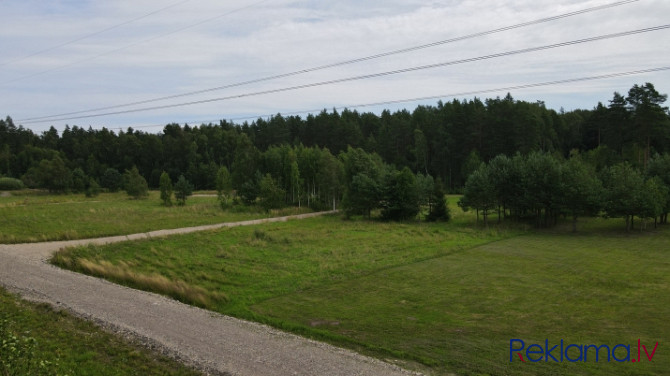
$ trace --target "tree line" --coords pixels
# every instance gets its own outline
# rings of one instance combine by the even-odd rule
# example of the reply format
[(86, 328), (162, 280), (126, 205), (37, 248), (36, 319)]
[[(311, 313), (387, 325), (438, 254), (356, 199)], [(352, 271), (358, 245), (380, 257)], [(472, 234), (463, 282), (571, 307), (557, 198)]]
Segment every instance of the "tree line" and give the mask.
[(514, 220), (531, 219), (537, 227), (548, 227), (556, 224), (559, 216), (563, 215), (572, 219), (573, 232), (577, 230), (577, 219), (582, 216), (593, 216), (602, 213), (605, 217), (624, 218), (627, 232), (634, 227), (634, 218), (653, 219), (655, 227), (658, 223), (667, 223), (667, 217), (670, 210), (670, 155), (656, 155), (648, 161), (646, 170), (642, 172), (627, 162), (618, 163), (598, 171), (577, 154), (566, 160), (541, 152), (534, 152), (525, 156), (518, 154), (512, 157), (501, 155), (494, 158), (487, 164), (482, 163), (468, 178), (459, 205), (465, 210), (476, 209), (478, 223), (481, 214), (484, 223), (488, 226), (489, 215), (497, 215), (498, 222), (507, 218)]
[[(625, 96), (616, 92), (606, 106), (599, 102), (592, 110), (556, 111), (546, 108), (543, 103), (514, 100), (509, 94), (503, 98), (460, 100), (438, 103), (434, 106), (419, 106), (413, 111), (384, 111), (379, 115), (348, 110), (326, 111), (304, 117), (279, 115), (240, 124), (225, 121), (197, 126), (167, 124), (160, 133), (154, 134), (131, 129), (115, 131), (67, 126), (61, 134), (53, 127), (39, 135), (13, 122), (10, 117), (0, 121), (0, 176), (19, 179), (28, 186), (58, 191), (85, 191), (96, 186), (113, 191), (122, 188), (126, 172), (135, 168), (151, 188), (159, 187), (163, 172), (174, 182), (182, 176), (196, 189), (220, 189), (222, 167), (230, 174), (228, 184), (240, 200), (251, 202), (264, 193), (275, 198), (268, 202), (326, 208), (341, 202), (356, 208), (353, 212), (370, 212), (380, 207), (387, 216), (412, 210), (389, 206), (395, 192), (411, 183), (410, 174), (417, 186), (429, 178), (447, 192), (462, 192), (470, 175), (499, 156), (526, 156), (538, 152), (564, 159), (575, 153), (598, 173), (623, 162), (645, 175), (654, 156), (670, 152), (670, 120), (667, 107), (662, 106), (668, 96), (659, 93), (651, 83), (633, 86)], [(376, 172), (352, 169), (352, 158), (375, 167)], [(426, 188), (422, 194), (413, 193), (421, 204), (427, 202)]]

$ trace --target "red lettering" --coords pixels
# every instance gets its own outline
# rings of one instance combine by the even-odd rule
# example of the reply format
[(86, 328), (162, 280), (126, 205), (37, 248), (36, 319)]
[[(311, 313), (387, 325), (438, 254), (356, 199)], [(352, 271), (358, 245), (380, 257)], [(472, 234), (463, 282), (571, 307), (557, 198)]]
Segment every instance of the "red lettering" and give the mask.
[(658, 342), (656, 342), (655, 346), (650, 356), (645, 345), (642, 345), (642, 349), (643, 348), (646, 355), (650, 362), (653, 358), (656, 350), (658, 346)]

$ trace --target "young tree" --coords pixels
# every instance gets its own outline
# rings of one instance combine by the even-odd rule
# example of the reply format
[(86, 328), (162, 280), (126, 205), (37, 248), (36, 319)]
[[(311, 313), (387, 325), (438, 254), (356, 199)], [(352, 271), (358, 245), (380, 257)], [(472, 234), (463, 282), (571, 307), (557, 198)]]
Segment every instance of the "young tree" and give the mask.
[(123, 175), (119, 173), (119, 171), (113, 168), (108, 168), (104, 173), (101, 178), (101, 183), (102, 187), (106, 188), (110, 192), (116, 192), (120, 190), (120, 189), (124, 187), (124, 182)]
[(643, 195), (644, 183), (644, 179), (640, 172), (627, 163), (621, 163), (611, 167), (604, 172), (603, 177), (603, 184), (606, 192), (604, 206), (605, 213), (606, 217), (621, 217), (625, 219), (626, 227), (626, 231), (630, 231), (633, 227), (633, 218), (638, 212), (640, 199)]
[(380, 202), (380, 184), (374, 179), (370, 178), (367, 174), (360, 173), (354, 176), (345, 193), (342, 204), (348, 217), (354, 214), (363, 214), (370, 218), (371, 216), (371, 211), (379, 206)]
[[(59, 156), (55, 156), (52, 160), (44, 159), (40, 161), (39, 165), (28, 170), (23, 179), (24, 181), (28, 181), (34, 184), (36, 183), (39, 187), (46, 188), (51, 192), (66, 192), (71, 188), (72, 182), (72, 174), (63, 161)], [(30, 186), (32, 184), (26, 184)]]
[(81, 168), (75, 168), (72, 173), (72, 183), (71, 187), (73, 192), (78, 193), (84, 192), (89, 182), (89, 178), (84, 172)]
[(192, 195), (193, 190), (193, 186), (182, 174), (174, 186), (175, 197), (178, 205), (180, 206), (184, 206), (186, 202), (188, 196)]
[(276, 182), (270, 174), (266, 174), (261, 180), (259, 186), (260, 196), (260, 204), (267, 213), (272, 209), (277, 209), (283, 207), (284, 203), (284, 199), (286, 192), (278, 186)]
[(416, 176), (416, 187), (419, 204), (421, 206), (428, 206), (428, 212), (431, 212), (434, 201), (432, 200), (434, 191), (434, 185), (435, 185), (433, 177), (429, 175), (424, 175), (419, 172)]
[(294, 204), (297, 200), (300, 194), (300, 173), (297, 161), (291, 161), (290, 167), (289, 180), (290, 184), (289, 184), (291, 192), (291, 203)]
[(96, 197), (100, 194), (102, 190), (100, 186), (97, 181), (93, 178), (90, 178), (85, 193), (86, 197)]
[(572, 231), (577, 232), (577, 220), (579, 216), (590, 215), (594, 215), (598, 213), (602, 207), (603, 188), (601, 182), (597, 177), (594, 170), (590, 168), (578, 157), (574, 157), (561, 167), (561, 184), (560, 189), (561, 205), (564, 211), (572, 217)]
[(258, 169), (253, 176), (253, 178), (242, 184), (240, 188), (237, 191), (239, 196), (245, 204), (250, 205), (254, 204), (260, 193), (260, 182), (263, 176)]
[(125, 185), (125, 190), (128, 195), (136, 199), (144, 198), (148, 196), (148, 185), (146, 180), (139, 173), (137, 167), (133, 166), (132, 170), (126, 170), (124, 175)]
[[(527, 156), (525, 162), (525, 184), (523, 192), (528, 209), (534, 213), (537, 227), (548, 226), (550, 218), (556, 220), (558, 215), (560, 191), (560, 166), (558, 161), (552, 156), (546, 153), (534, 152)], [(544, 211), (544, 220), (541, 216)]]
[(465, 185), (463, 197), (459, 200), (458, 205), (465, 211), (471, 208), (475, 209), (477, 213), (477, 225), (479, 221), (479, 212), (482, 212), (485, 225), (488, 227), (488, 215), (491, 210), (496, 207), (495, 188), (489, 176), (489, 171), (487, 167), (482, 164), (479, 169), (475, 170), (468, 178)]
[(172, 201), (173, 189), (172, 182), (168, 173), (163, 171), (161, 175), (159, 180), (160, 196), (164, 206), (172, 206)]
[(525, 180), (523, 174), (525, 166), (525, 162), (520, 155), (510, 158), (502, 154), (493, 158), (488, 164), (489, 178), (494, 187), (498, 214), (498, 222), (500, 222), (502, 217), (506, 217), (508, 208), (514, 217), (523, 208), (523, 195)]
[(668, 187), (663, 182), (660, 177), (654, 177), (646, 180), (642, 191), (642, 194), (640, 198), (640, 218), (654, 218), (654, 226), (656, 227), (658, 221), (658, 217), (664, 213), (665, 206), (668, 201)]
[(344, 170), (342, 162), (332, 155), (328, 149), (323, 149), (319, 163), (319, 170), (317, 173), (317, 181), (318, 186), (322, 187), (323, 192), (326, 196), (325, 199), (332, 202), (332, 209), (335, 210), (337, 201), (341, 198), (344, 175)]
[(382, 217), (385, 219), (399, 221), (415, 218), (419, 211), (419, 201), (416, 184), (416, 180), (414, 175), (407, 166), (403, 170), (390, 172), (386, 177), (383, 189), (383, 200)]
[(220, 204), (223, 209), (227, 208), (230, 205), (232, 188), (232, 183), (231, 176), (226, 166), (221, 166), (217, 173), (216, 179), (216, 183), (217, 197)]
[[(650, 160), (647, 169), (647, 175), (650, 177), (659, 177), (666, 187), (670, 188), (670, 154), (665, 154), (661, 155), (657, 155)], [(660, 223), (667, 224), (668, 216), (668, 212), (670, 212), (670, 196), (667, 197), (663, 207), (663, 211), (660, 216)]]
[(438, 180), (434, 185), (434, 187), (431, 200), (432, 204), (428, 215), (426, 218), (426, 220), (431, 222), (438, 221), (448, 222), (451, 218), (450, 211), (445, 198), (445, 194), (444, 189), (441, 182)]

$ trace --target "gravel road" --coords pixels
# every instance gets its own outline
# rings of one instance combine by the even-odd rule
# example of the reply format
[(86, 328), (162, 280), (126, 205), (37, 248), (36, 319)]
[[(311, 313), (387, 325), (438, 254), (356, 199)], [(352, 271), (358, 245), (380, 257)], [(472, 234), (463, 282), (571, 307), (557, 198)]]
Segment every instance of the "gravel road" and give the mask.
[(373, 375), (386, 376), (415, 374), (391, 364), (326, 344), (310, 340), (255, 323), (244, 321), (186, 305), (162, 296), (117, 285), (110, 282), (57, 268), (44, 262), (52, 253), (64, 247), (93, 243), (102, 244), (221, 228), (306, 218), (331, 213), (325, 212), (292, 216), (159, 231), (132, 235), (83, 240), (10, 245), (0, 245), (0, 284), (29, 300), (48, 303), (95, 322), (108, 329), (122, 334), (208, 373), (230, 375)]

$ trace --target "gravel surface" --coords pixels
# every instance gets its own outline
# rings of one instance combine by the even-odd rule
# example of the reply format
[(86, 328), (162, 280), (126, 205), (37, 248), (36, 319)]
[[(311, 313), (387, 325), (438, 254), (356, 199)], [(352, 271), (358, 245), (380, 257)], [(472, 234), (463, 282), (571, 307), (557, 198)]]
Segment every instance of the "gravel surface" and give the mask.
[(48, 303), (95, 322), (108, 329), (140, 341), (145, 345), (211, 374), (236, 375), (408, 375), (415, 374), (388, 363), (329, 345), (279, 331), (270, 327), (229, 317), (183, 304), (162, 296), (117, 285), (110, 282), (54, 267), (45, 261), (53, 252), (65, 247), (92, 243), (101, 244), (229, 227), (305, 218), (331, 213), (325, 212), (179, 229), (155, 231), (149, 233), (83, 240), (10, 245), (0, 245), (0, 284), (29, 300)]

